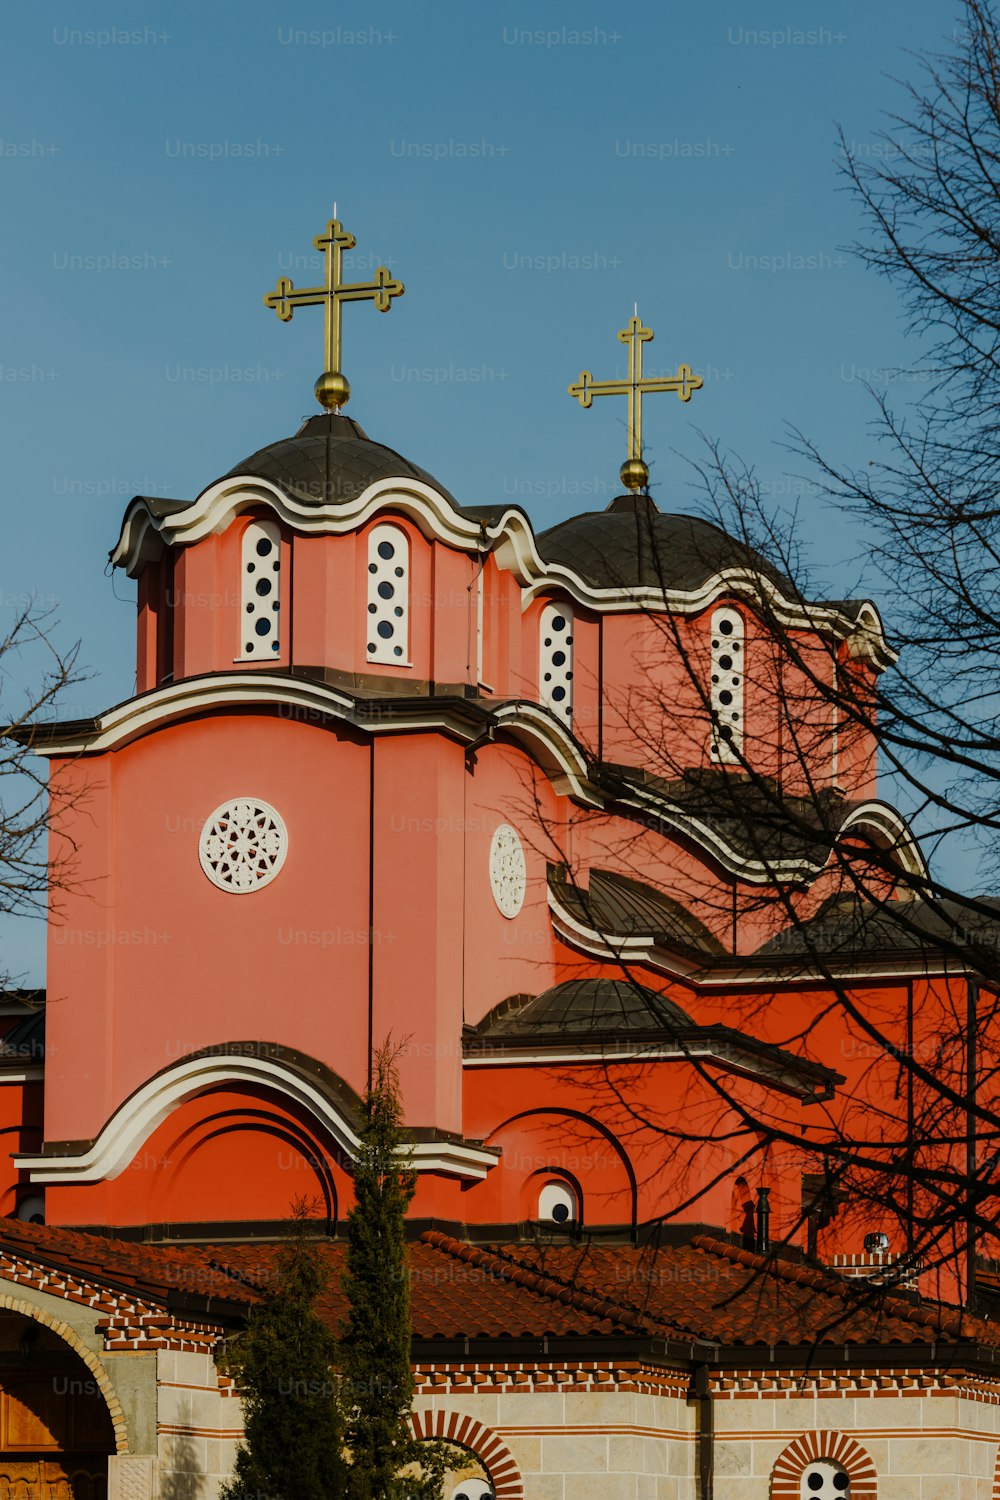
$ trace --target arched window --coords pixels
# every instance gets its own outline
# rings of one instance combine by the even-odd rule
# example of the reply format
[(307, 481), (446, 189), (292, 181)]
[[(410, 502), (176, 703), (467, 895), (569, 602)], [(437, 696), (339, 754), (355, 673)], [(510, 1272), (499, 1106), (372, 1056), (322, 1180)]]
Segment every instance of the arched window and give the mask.
[(408, 635), (409, 543), (406, 533), (398, 526), (381, 524), (374, 527), (368, 538), (367, 658), (370, 662), (409, 666), (409, 648)]
[(567, 725), (572, 725), (573, 637), (573, 611), (569, 605), (546, 604), (541, 612), (540, 629), (540, 663), (539, 678), (541, 703), (552, 709)]
[(247, 526), (242, 537), (241, 660), (274, 660), (280, 649), (280, 532), (276, 523), (269, 521), (252, 521)]
[(547, 1182), (541, 1188), (538, 1201), (538, 1219), (543, 1222), (566, 1224), (579, 1222), (579, 1205), (576, 1192), (568, 1182), (560, 1179)]
[(711, 623), (711, 691), (710, 695), (712, 722), (711, 758), (718, 763), (739, 762), (743, 744), (744, 706), (744, 623), (741, 614), (730, 606), (715, 609)]
[(802, 1472), (800, 1494), (801, 1500), (850, 1500), (850, 1475), (841, 1465), (830, 1459), (820, 1459), (808, 1464)]

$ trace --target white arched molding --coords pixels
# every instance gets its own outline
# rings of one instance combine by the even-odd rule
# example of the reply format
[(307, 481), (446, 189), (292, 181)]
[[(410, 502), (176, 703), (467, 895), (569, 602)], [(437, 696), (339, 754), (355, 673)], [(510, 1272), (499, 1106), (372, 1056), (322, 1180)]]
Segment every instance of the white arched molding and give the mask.
[[(18, 1167), (29, 1172), (32, 1183), (96, 1182), (113, 1179), (124, 1172), (155, 1130), (181, 1103), (216, 1089), (243, 1085), (253, 1088), (265, 1087), (296, 1105), (320, 1125), (352, 1161), (356, 1157), (360, 1139), (334, 1092), (287, 1060), (261, 1055), (249, 1055), (235, 1048), (232, 1052), (214, 1051), (209, 1055), (185, 1059), (149, 1080), (120, 1106), (87, 1149), (77, 1154), (15, 1157)], [(480, 1181), (497, 1162), (497, 1153), (455, 1141), (418, 1141), (408, 1152), (417, 1171), (439, 1172)]]
[(765, 598), (769, 612), (780, 626), (829, 634), (846, 641), (851, 654), (865, 656), (879, 671), (896, 661), (899, 654), (888, 645), (877, 608), (867, 600), (850, 609), (793, 598), (758, 572), (736, 567), (721, 569), (694, 589), (596, 587), (567, 566), (540, 558), (532, 529), (524, 513), (512, 505), (489, 525), (464, 513), (439, 490), (416, 479), (389, 478), (376, 481), (354, 500), (323, 504), (300, 500), (271, 482), (252, 475), (232, 475), (209, 486), (195, 501), (157, 514), (144, 496), (130, 502), (111, 561), (134, 578), (169, 545), (184, 546), (225, 530), (236, 517), (252, 507), (268, 506), (284, 525), (304, 535), (340, 535), (357, 530), (388, 510), (406, 515), (425, 537), (470, 553), (491, 552), (498, 568), (510, 571), (520, 585), (522, 610), (538, 597), (557, 590), (588, 608), (607, 613), (630, 613), (647, 610), (684, 615), (699, 614), (721, 597), (741, 597), (749, 603)]
[(276, 522), (269, 520), (252, 520), (245, 527), (242, 538), (241, 558), (240, 661), (276, 661), (280, 651), (281, 622), (280, 531)]
[(367, 574), (368, 578), (366, 644), (367, 660), (372, 663), (409, 666), (409, 539), (403, 528), (384, 522), (372, 528), (368, 540)]
[[(373, 718), (364, 702), (325, 684), (263, 673), (233, 672), (173, 682), (116, 706), (81, 728), (70, 724), (59, 737), (32, 738), (33, 753), (46, 757), (96, 753), (126, 745), (137, 738), (207, 710), (260, 706), (290, 713), (296, 711), (351, 724), (369, 734), (397, 733), (399, 728), (391, 716)], [(557, 793), (572, 796), (587, 805), (604, 806), (603, 794), (589, 782), (587, 760), (565, 728), (534, 702), (503, 703), (492, 714), (498, 726), (525, 747), (550, 780)], [(430, 706), (425, 714), (408, 714), (406, 729), (439, 729), (469, 744), (482, 736), (482, 725), (444, 707)]]
[(539, 630), (539, 692), (540, 700), (571, 728), (573, 696), (573, 643), (574, 621), (572, 606), (561, 603), (546, 603), (541, 612)]
[(745, 632), (743, 617), (737, 609), (727, 605), (715, 609), (711, 621), (711, 672), (710, 693), (711, 715), (711, 759), (718, 764), (739, 764), (742, 755), (744, 726), (744, 706)]

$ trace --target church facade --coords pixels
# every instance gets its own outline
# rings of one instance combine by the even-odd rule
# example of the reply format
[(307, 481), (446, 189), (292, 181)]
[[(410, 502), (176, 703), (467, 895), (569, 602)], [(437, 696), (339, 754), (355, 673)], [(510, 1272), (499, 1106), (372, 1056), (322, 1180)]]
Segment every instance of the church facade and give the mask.
[[(111, 561), (138, 584), (136, 694), (97, 717), (24, 731), (51, 766), (53, 911), (44, 1008), (10, 994), (0, 1071), (9, 1151), (0, 1157), (1, 1488), (118, 1495), (214, 1497), (240, 1435), (239, 1400), (217, 1357), (260, 1294), (293, 1202), (309, 1199), (336, 1268), (373, 1049), (393, 1040), (418, 1176), (411, 1253), (418, 1434), (448, 1436), (470, 1455), (453, 1495), (749, 1500), (807, 1495), (981, 1500), (1000, 1492), (1000, 1371), (989, 1317), (971, 1312), (970, 1257), (944, 1251), (933, 1272), (906, 1253), (913, 1232), (895, 1208), (830, 1196), (813, 1162), (872, 1113), (907, 1131), (891, 1070), (871, 1054), (869, 1016), (900, 1053), (932, 1035), (971, 984), (913, 905), (907, 944), (855, 920), (859, 891), (877, 911), (903, 899), (923, 860), (903, 817), (878, 796), (871, 730), (831, 714), (809, 663), (851, 679), (860, 698), (895, 658), (873, 603), (806, 601), (781, 571), (704, 519), (661, 513), (649, 496), (637, 438), (615, 502), (539, 533), (519, 506), (472, 506), (342, 413), (338, 298), (388, 304), (403, 289), (378, 273), (369, 288), (343, 288), (339, 256), (348, 239), (335, 219), (326, 231), (327, 288), (271, 293), (279, 317), (325, 297), (329, 324), (322, 414), (235, 464), (192, 498), (136, 497), (127, 508)], [(629, 324), (630, 402), (641, 400), (643, 326)], [(761, 783), (781, 787), (787, 826), (754, 812)], [(774, 620), (797, 647), (775, 673)], [(647, 382), (687, 398), (698, 383), (683, 366), (676, 382)], [(586, 377), (572, 391), (583, 403), (612, 391)], [(803, 931), (824, 951), (821, 965), (803, 956)]]

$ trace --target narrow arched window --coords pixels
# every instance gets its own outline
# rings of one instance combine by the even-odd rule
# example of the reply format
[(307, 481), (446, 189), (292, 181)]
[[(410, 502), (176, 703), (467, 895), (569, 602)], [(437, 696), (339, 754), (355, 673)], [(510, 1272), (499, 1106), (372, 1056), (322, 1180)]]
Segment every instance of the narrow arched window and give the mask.
[(409, 666), (408, 615), (409, 581), (409, 541), (405, 532), (396, 525), (381, 524), (374, 527), (368, 537), (367, 657), (370, 662)]
[(573, 611), (569, 605), (546, 604), (541, 612), (540, 627), (540, 663), (539, 678), (541, 702), (552, 710), (568, 725), (572, 725), (573, 677)]
[(564, 1180), (553, 1180), (544, 1184), (540, 1190), (538, 1204), (538, 1221), (560, 1224), (576, 1223), (579, 1219), (579, 1205), (576, 1193), (572, 1186)]
[(241, 641), (240, 658), (246, 660), (273, 660), (280, 651), (280, 532), (276, 523), (269, 521), (252, 521), (246, 527), (242, 540)]
[(720, 763), (739, 762), (743, 744), (744, 716), (744, 673), (745, 635), (743, 618), (738, 611), (730, 607), (720, 607), (713, 612), (711, 624), (711, 688), (710, 697), (712, 721), (711, 758)]

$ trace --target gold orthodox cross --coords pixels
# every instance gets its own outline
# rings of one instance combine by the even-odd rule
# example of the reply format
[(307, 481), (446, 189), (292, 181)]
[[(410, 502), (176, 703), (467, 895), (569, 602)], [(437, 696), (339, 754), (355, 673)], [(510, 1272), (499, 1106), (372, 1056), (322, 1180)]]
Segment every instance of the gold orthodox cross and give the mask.
[(387, 267), (379, 265), (371, 282), (346, 284), (342, 281), (342, 254), (356, 245), (355, 237), (344, 229), (336, 216), (328, 222), (324, 233), (314, 239), (314, 247), (325, 254), (325, 284), (319, 288), (295, 289), (291, 280), (285, 277), (278, 278), (275, 290), (264, 297), (265, 305), (274, 309), (281, 320), (290, 322), (296, 307), (323, 304), (325, 317), (325, 370), (316, 382), (315, 393), (320, 404), (328, 409), (335, 410), (345, 405), (350, 395), (350, 385), (341, 370), (341, 308), (344, 301), (372, 300), (379, 312), (388, 312), (392, 298), (402, 295), (405, 289), (401, 282), (393, 279)]
[(694, 374), (686, 363), (679, 365), (675, 376), (643, 378), (642, 367), (642, 345), (653, 340), (653, 332), (644, 326), (636, 312), (626, 328), (619, 332), (618, 339), (629, 346), (629, 371), (627, 380), (611, 381), (595, 381), (590, 371), (582, 371), (579, 382), (568, 387), (568, 393), (577, 399), (584, 408), (590, 407), (595, 396), (626, 394), (628, 398), (628, 429), (629, 457), (621, 469), (621, 478), (627, 489), (637, 491), (648, 486), (649, 471), (642, 457), (642, 396), (656, 392), (675, 391), (681, 401), (688, 402), (693, 392), (703, 386), (702, 378)]

